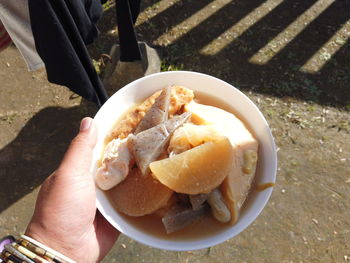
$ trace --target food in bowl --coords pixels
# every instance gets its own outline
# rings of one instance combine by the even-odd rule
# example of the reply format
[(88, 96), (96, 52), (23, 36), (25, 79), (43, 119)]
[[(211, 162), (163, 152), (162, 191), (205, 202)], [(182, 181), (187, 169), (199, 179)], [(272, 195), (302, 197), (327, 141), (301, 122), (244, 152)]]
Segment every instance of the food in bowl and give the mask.
[(243, 122), (229, 110), (214, 106), (202, 104), (201, 98), (205, 95), (195, 93), (188, 88), (180, 86), (171, 86), (157, 92), (143, 102), (131, 108), (122, 119), (118, 120), (115, 126), (106, 138), (106, 146), (96, 176), (96, 182), (99, 188), (105, 191), (117, 211), (133, 218), (142, 220), (147, 216), (154, 218), (159, 218), (163, 225), (163, 231), (168, 234), (180, 231), (204, 218), (211, 218), (223, 225), (232, 225), (236, 223), (243, 204), (247, 197), (254, 178), (258, 157), (258, 141)]

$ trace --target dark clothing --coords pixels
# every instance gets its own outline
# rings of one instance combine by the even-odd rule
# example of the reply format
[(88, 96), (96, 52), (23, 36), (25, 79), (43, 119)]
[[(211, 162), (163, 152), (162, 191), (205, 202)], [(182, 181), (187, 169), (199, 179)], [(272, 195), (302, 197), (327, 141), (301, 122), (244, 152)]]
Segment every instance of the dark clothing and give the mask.
[(116, 8), (117, 22), (119, 35), (120, 57), (120, 61), (128, 62), (139, 61), (142, 59), (141, 52), (139, 48), (138, 43), (134, 30), (134, 23), (135, 23), (140, 11), (140, 0), (116, 0)]
[(44, 62), (46, 67), (48, 80), (53, 83), (66, 86), (76, 93), (87, 99), (95, 102), (100, 106), (106, 101), (108, 97), (102, 83), (97, 74), (87, 50), (86, 45), (92, 43), (98, 34), (98, 30), (95, 24), (101, 15), (102, 11), (101, 1), (96, 0), (28, 0), (31, 24), (37, 51)]

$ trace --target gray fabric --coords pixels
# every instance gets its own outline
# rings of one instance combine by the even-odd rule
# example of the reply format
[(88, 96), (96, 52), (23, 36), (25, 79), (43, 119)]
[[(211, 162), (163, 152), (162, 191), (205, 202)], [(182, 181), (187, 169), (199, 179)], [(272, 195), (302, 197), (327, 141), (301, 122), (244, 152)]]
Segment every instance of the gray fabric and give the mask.
[(39, 56), (36, 50), (32, 31), (31, 27), (27, 0), (0, 0), (0, 19), (11, 38), (14, 43), (19, 50), (27, 64), (29, 70), (33, 71), (45, 65)]

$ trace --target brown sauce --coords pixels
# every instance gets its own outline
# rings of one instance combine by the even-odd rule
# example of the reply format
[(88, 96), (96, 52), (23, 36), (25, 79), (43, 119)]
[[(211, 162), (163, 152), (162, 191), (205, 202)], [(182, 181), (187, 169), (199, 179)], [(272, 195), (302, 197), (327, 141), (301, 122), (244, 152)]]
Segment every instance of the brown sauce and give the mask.
[[(226, 230), (231, 225), (228, 223), (224, 224), (219, 222), (211, 216), (211, 214), (204, 218), (202, 220), (174, 233), (166, 234), (165, 230), (160, 217), (152, 214), (140, 217), (133, 217), (121, 214), (127, 222), (128, 221), (132, 225), (141, 231), (160, 238), (176, 241), (177, 240), (194, 240), (201, 239), (215, 235), (220, 233)], [(246, 125), (246, 122), (240, 116), (236, 114), (233, 108), (229, 105), (225, 103), (220, 99), (204, 93), (200, 92), (195, 92), (195, 101), (202, 104), (213, 106), (220, 108), (236, 115), (247, 127), (251, 131), (250, 127)], [(105, 193), (113, 206), (113, 201), (111, 199), (113, 188)], [(106, 145), (112, 138), (106, 138)], [(121, 118), (117, 121), (119, 121), (123, 118)]]
[(224, 224), (219, 222), (209, 215), (200, 221), (180, 230), (170, 234), (166, 234), (165, 230), (160, 217), (151, 214), (142, 217), (138, 217), (122, 216), (135, 227), (141, 231), (156, 237), (170, 240), (174, 241), (178, 240), (178, 241), (186, 239), (187, 240), (192, 240), (201, 239), (212, 236), (221, 232), (225, 231), (229, 224)]
[(256, 187), (254, 188), (258, 191), (262, 191), (270, 187), (274, 187), (275, 185), (275, 183), (269, 182), (271, 183), (266, 183), (254, 186)]

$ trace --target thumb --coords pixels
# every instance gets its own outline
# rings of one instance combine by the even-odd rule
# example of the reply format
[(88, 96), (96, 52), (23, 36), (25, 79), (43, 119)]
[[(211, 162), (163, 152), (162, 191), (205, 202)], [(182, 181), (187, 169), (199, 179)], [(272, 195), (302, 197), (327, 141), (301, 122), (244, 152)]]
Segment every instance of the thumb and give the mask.
[(73, 139), (58, 169), (65, 174), (67, 173), (69, 174), (73, 173), (78, 174), (84, 174), (90, 170), (91, 163), (92, 159), (92, 151), (96, 143), (97, 137), (97, 133), (93, 118), (87, 117), (81, 120), (80, 129), (78, 135)]

